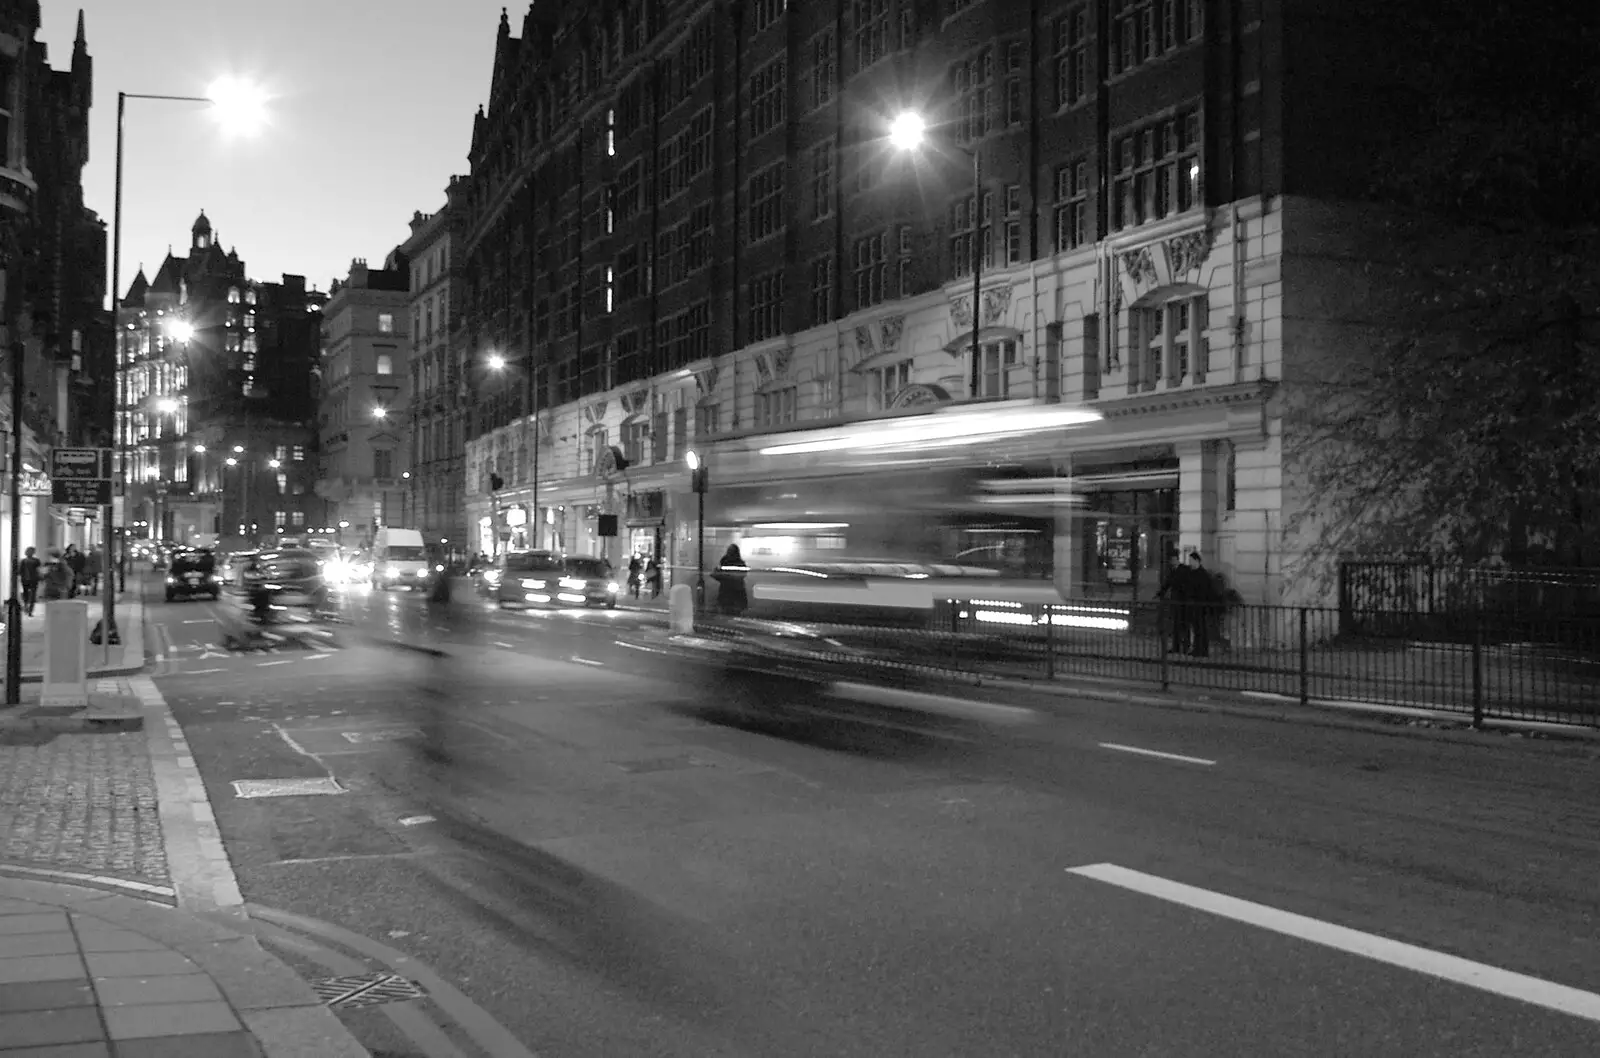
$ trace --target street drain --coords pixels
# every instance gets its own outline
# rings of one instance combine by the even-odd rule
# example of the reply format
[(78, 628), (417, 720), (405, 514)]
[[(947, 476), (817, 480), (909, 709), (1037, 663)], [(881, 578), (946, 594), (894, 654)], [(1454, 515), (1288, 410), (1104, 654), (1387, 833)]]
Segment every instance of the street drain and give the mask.
[(232, 783), (237, 798), (244, 799), (279, 797), (343, 794), (347, 792), (335, 778), (315, 778), (272, 779), (264, 780), (239, 780)]
[(705, 766), (705, 762), (686, 756), (642, 759), (630, 761), (612, 761), (613, 765), (626, 772), (636, 774), (659, 772), (674, 770), (684, 770), (696, 767)]
[(367, 974), (338, 977), (320, 980), (312, 983), (313, 990), (326, 1006), (341, 1008), (363, 1007), (423, 998), (427, 993), (414, 982), (394, 974), (376, 972)]
[(385, 730), (342, 732), (342, 737), (349, 742), (354, 744), (401, 740), (416, 738), (421, 736), (421, 732), (414, 728)]

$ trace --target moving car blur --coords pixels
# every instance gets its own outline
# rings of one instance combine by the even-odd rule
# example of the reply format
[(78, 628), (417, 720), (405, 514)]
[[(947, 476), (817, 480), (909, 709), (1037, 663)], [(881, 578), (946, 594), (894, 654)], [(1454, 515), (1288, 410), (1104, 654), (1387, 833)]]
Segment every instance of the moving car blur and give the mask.
[(213, 600), (219, 599), (222, 588), (222, 578), (218, 574), (214, 553), (204, 549), (179, 549), (174, 554), (165, 577), (165, 599), (169, 602), (201, 596), (207, 596)]

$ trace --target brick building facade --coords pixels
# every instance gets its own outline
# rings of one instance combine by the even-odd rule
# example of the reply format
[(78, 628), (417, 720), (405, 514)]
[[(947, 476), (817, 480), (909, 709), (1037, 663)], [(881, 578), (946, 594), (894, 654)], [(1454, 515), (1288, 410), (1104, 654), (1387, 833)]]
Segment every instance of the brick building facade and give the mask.
[[(1286, 597), (1282, 420), (1274, 397), (1299, 325), (1306, 345), (1324, 344), (1344, 307), (1320, 298), (1350, 264), (1323, 267), (1328, 235), (1350, 220), (1339, 203), (1359, 177), (1350, 147), (1382, 148), (1356, 102), (1379, 90), (1361, 27), (1275, 0), (1055, 0), (1020, 6), (994, 0), (698, 3), (533, 4), (516, 38), (502, 17), (489, 103), (475, 118), (470, 174), (460, 185), (463, 293), (454, 341), (470, 357), (504, 354), (526, 362), (537, 385), (477, 375), (465, 480), (476, 549), (509, 539), (508, 512), (551, 526), (549, 542), (577, 551), (660, 550), (670, 565), (692, 565), (693, 504), (682, 456), (692, 446), (714, 467), (713, 522), (736, 535), (761, 483), (826, 479), (862, 469), (833, 454), (778, 460), (760, 453), (766, 435), (981, 402), (1086, 404), (1105, 416), (1097, 425), (968, 453), (973, 462), (1004, 460), (1079, 497), (1076, 512), (1053, 517), (1054, 550), (1044, 571), (1064, 593), (1151, 592), (1170, 548), (1198, 549), (1250, 600)], [(893, 116), (911, 108), (928, 117), (930, 142), (918, 152), (897, 151), (886, 136)], [(596, 536), (600, 513), (623, 518), (621, 541)], [(972, 240), (982, 249), (981, 292), (974, 305)], [(1299, 296), (1306, 310), (1290, 324), (1284, 306)]]

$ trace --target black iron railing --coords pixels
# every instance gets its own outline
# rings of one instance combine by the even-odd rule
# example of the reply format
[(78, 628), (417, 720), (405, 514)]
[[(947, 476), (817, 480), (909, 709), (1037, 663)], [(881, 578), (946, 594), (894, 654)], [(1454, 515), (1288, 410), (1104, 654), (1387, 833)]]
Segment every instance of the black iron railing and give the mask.
[(936, 601), (929, 628), (919, 630), (848, 625), (820, 626), (821, 635), (791, 648), (839, 664), (897, 667), (959, 678), (1050, 679), (1072, 677), (1191, 687), (1298, 700), (1366, 703), (1459, 713), (1474, 720), (1505, 719), (1600, 726), (1600, 620), (1562, 617), (1479, 620), (1459, 642), (1424, 641), (1383, 632), (1406, 622), (1356, 622), (1354, 630), (1341, 609), (1081, 601), (1044, 605), (980, 599)]

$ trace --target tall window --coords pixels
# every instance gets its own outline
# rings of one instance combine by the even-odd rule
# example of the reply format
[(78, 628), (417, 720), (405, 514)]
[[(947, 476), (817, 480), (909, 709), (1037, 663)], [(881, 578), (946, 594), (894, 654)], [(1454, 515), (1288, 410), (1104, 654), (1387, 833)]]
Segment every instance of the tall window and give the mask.
[(982, 344), (978, 356), (970, 366), (970, 392), (973, 399), (1005, 399), (1009, 392), (1009, 369), (1018, 363), (1018, 343), (1011, 338)]
[(818, 326), (831, 322), (835, 317), (835, 302), (834, 260), (831, 255), (813, 260), (811, 267), (811, 326)]
[(617, 294), (619, 300), (625, 303), (640, 296), (642, 291), (639, 247), (635, 245), (627, 248), (618, 255), (616, 264)]
[(1006, 45), (1006, 77), (1004, 88), (1005, 124), (1009, 127), (1020, 125), (1025, 119), (1025, 78), (1027, 63), (1027, 45), (1022, 42), (1012, 42)]
[(755, 278), (749, 283), (748, 296), (749, 340), (759, 341), (782, 334), (782, 324), (784, 293), (784, 273), (780, 270)]
[(1148, 388), (1166, 378), (1170, 386), (1177, 386), (1188, 380), (1203, 381), (1208, 366), (1205, 340), (1203, 334), (1206, 325), (1207, 303), (1204, 294), (1173, 299), (1163, 304), (1134, 310), (1134, 321), (1139, 330), (1136, 339), (1143, 351), (1138, 381)]
[(786, 118), (787, 78), (786, 60), (781, 56), (759, 69), (751, 76), (749, 83), (749, 119), (750, 136), (754, 138), (780, 127)]
[(831, 138), (811, 148), (811, 194), (814, 219), (819, 220), (829, 217), (833, 212), (836, 187), (834, 161), (834, 145)]
[(1054, 175), (1054, 242), (1057, 252), (1072, 250), (1086, 244), (1088, 229), (1088, 169), (1086, 161), (1078, 160), (1058, 167)]
[(888, 232), (883, 232), (856, 240), (854, 247), (855, 308), (859, 309), (880, 303), (884, 300), (888, 252)]
[(855, 0), (855, 41), (857, 69), (864, 70), (889, 55), (892, 47), (889, 0)]
[(785, 162), (767, 167), (751, 177), (748, 186), (749, 234), (751, 242), (758, 242), (781, 232), (784, 228), (783, 191)]
[(786, 0), (754, 0), (750, 12), (752, 32), (759, 33), (782, 17), (786, 10)]
[(1126, 72), (1145, 62), (1200, 39), (1203, 32), (1203, 0), (1113, 0), (1111, 14), (1112, 45), (1110, 49), (1113, 74)]
[(811, 104), (813, 109), (822, 107), (832, 101), (837, 83), (837, 42), (833, 29), (828, 29), (814, 38), (812, 45), (812, 93)]
[(230, 304), (238, 304), (241, 300), (241, 291), (236, 287), (230, 287), (228, 291), (226, 300)]
[(911, 384), (913, 360), (908, 358), (892, 365), (874, 370), (869, 377), (870, 397), (875, 410), (887, 410), (892, 404), (896, 396), (902, 389)]
[(1198, 110), (1191, 109), (1121, 135), (1114, 140), (1115, 177), (1113, 185), (1113, 227), (1119, 229), (1185, 211), (1200, 204), (1200, 116)]
[(1025, 251), (1022, 220), (1022, 189), (1020, 185), (1007, 185), (1004, 190), (1004, 214), (1005, 264), (1012, 265), (1019, 263), (1024, 259)]
[(639, 213), (642, 200), (641, 163), (636, 160), (621, 168), (615, 187), (615, 207), (618, 219), (622, 221), (630, 220)]
[(386, 449), (375, 449), (373, 455), (374, 477), (382, 479), (393, 478), (393, 451)]
[(976, 216), (974, 199), (970, 194), (957, 200), (951, 207), (949, 245), (951, 278), (972, 275)]
[(1068, 107), (1081, 101), (1087, 94), (1090, 51), (1088, 6), (1084, 4), (1073, 8), (1056, 20), (1054, 31), (1054, 97), (1056, 108)]
[(376, 358), (375, 373), (378, 375), (389, 375), (393, 374), (393, 362), (392, 357), (388, 354), (378, 354)]
[(387, 334), (394, 332), (394, 315), (391, 313), (379, 313), (377, 322), (378, 332)]
[(756, 418), (758, 427), (768, 429), (795, 422), (797, 412), (797, 388), (792, 386), (757, 394)]
[(992, 48), (985, 48), (973, 57), (957, 64), (952, 71), (952, 78), (958, 101), (956, 124), (956, 138), (961, 142), (969, 142), (981, 138), (987, 133), (993, 106), (994, 52)]
[(908, 225), (903, 225), (898, 228), (897, 241), (898, 259), (896, 269), (896, 296), (902, 298), (911, 297), (914, 279), (912, 227)]

